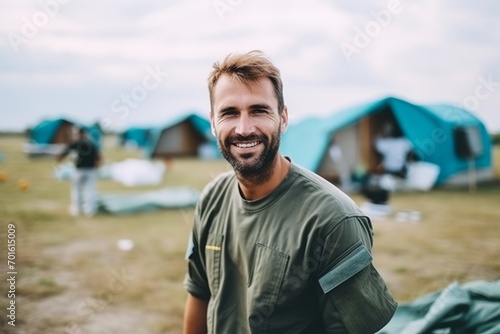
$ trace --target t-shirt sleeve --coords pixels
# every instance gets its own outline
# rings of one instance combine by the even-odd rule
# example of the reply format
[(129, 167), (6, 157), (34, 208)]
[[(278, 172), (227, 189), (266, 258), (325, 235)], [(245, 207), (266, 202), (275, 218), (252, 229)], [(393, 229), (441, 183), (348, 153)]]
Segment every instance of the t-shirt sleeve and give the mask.
[(188, 263), (188, 271), (184, 280), (184, 287), (189, 293), (198, 298), (208, 300), (211, 295), (208, 283), (204, 262), (202, 259), (202, 255), (200, 251), (197, 234), (196, 223), (197, 219), (195, 217), (195, 223), (189, 239), (186, 254), (186, 259)]
[(326, 237), (318, 274), (317, 289), (319, 304), (326, 333), (374, 333), (383, 327), (392, 317), (397, 305), (387, 288), (385, 283), (372, 264), (371, 248), (372, 244), (372, 234), (371, 223), (367, 217), (349, 217), (338, 223)]

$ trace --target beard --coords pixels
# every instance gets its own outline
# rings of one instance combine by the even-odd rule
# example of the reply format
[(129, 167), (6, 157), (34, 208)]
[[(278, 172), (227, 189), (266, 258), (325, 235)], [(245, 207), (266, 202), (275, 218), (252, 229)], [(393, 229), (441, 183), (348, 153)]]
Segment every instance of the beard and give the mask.
[[(243, 178), (250, 182), (258, 184), (267, 180), (271, 175), (272, 167), (279, 149), (280, 140), (281, 126), (279, 126), (278, 131), (272, 134), (270, 139), (262, 135), (251, 135), (246, 137), (239, 135), (234, 135), (230, 136), (223, 141), (219, 139), (218, 144), (220, 150), (223, 156), (233, 168), (238, 176)], [(260, 153), (251, 153), (235, 155), (231, 153), (231, 147), (235, 141), (245, 141), (249, 142), (258, 141), (263, 143), (263, 151)]]

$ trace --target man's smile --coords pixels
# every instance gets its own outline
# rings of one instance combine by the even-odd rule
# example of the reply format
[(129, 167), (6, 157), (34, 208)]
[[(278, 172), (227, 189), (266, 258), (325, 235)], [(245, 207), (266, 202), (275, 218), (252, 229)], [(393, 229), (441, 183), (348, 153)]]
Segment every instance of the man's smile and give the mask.
[(232, 144), (239, 148), (251, 148), (256, 146), (260, 143), (262, 142), (258, 141), (253, 141), (255, 142), (241, 143), (236, 143)]

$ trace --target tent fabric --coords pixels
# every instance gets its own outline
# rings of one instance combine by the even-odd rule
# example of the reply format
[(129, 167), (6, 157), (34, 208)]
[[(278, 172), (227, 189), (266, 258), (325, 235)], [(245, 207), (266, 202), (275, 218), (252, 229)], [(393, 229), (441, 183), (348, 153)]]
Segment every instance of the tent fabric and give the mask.
[[(470, 162), (465, 159), (458, 157), (455, 152), (455, 143), (453, 139), (453, 131), (456, 127), (473, 125), (481, 128), (481, 137), (485, 153), (475, 158), (474, 163), (477, 168), (491, 167), (491, 140), (483, 123), (471, 114), (464, 110), (453, 106), (443, 105), (432, 105), (423, 107), (413, 106), (406, 102), (394, 99), (391, 103), (393, 104), (392, 110), (405, 135), (414, 145), (418, 154), (425, 161), (433, 163), (440, 167), (440, 173), (437, 182), (442, 183), (454, 174), (458, 172), (467, 170)], [(406, 107), (408, 104), (412, 107), (413, 112), (409, 112)]]
[(101, 146), (102, 136), (102, 132), (100, 126), (96, 124), (88, 126), (72, 120), (64, 118), (58, 118), (54, 119), (50, 119), (44, 120), (39, 123), (30, 130), (28, 139), (31, 144), (40, 145), (40, 147), (47, 145), (53, 144), (54, 138), (59, 128), (64, 124), (68, 124), (85, 129), (94, 143), (99, 146)]
[(168, 187), (159, 190), (144, 192), (130, 193), (108, 194), (102, 194), (98, 196), (97, 204), (98, 212), (119, 215), (123, 215), (144, 212), (172, 209), (190, 208), (195, 206), (200, 194), (199, 190), (189, 187)]
[(194, 113), (189, 113), (173, 119), (166, 123), (161, 126), (150, 129), (150, 140), (145, 147), (145, 152), (147, 157), (152, 158), (161, 136), (163, 132), (181, 123), (185, 122), (189, 122), (197, 132), (199, 134), (205, 139), (206, 139), (207, 143), (212, 144), (216, 149), (216, 144), (215, 137), (212, 135), (211, 130), (210, 121)]
[(435, 184), (441, 184), (458, 172), (467, 170), (470, 162), (456, 155), (453, 130), (460, 126), (474, 125), (480, 129), (482, 142), (484, 146), (484, 153), (474, 158), (473, 161), (476, 168), (491, 168), (491, 141), (485, 127), (479, 119), (461, 108), (445, 105), (420, 106), (392, 97), (381, 100), (345, 109), (327, 118), (309, 118), (298, 123), (290, 125), (287, 131), (282, 138), (281, 152), (291, 157), (293, 161), (312, 171), (317, 172), (324, 156), (328, 149), (332, 136), (341, 129), (354, 124), (364, 117), (388, 109), (392, 112), (403, 133), (412, 143), (417, 154), (421, 161), (432, 163), (440, 167), (440, 173)]
[(36, 144), (51, 144), (56, 133), (60, 126), (65, 123), (74, 124), (73, 122), (62, 118), (50, 120), (44, 120), (42, 121), (30, 130), (29, 139), (30, 142)]
[(150, 139), (150, 128), (144, 127), (130, 127), (122, 132), (119, 136), (119, 144), (124, 145), (130, 143), (138, 147), (145, 147), (148, 143)]
[(97, 123), (89, 126), (85, 125), (79, 125), (84, 128), (92, 140), (98, 147), (102, 147), (103, 135), (103, 133), (101, 127)]
[(498, 281), (476, 281), (464, 284), (454, 282), (441, 291), (426, 295), (406, 304), (400, 304), (391, 320), (378, 334), (418, 334), (471, 333), (494, 334), (500, 333), (500, 280)]

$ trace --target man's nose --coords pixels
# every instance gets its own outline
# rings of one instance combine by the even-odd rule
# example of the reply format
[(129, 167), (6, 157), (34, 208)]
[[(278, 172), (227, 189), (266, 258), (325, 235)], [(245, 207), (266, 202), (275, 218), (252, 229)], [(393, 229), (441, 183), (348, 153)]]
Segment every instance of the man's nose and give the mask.
[(238, 119), (238, 122), (236, 126), (235, 132), (238, 134), (242, 136), (247, 136), (254, 133), (255, 131), (255, 126), (254, 122), (250, 116), (246, 114), (242, 113)]

